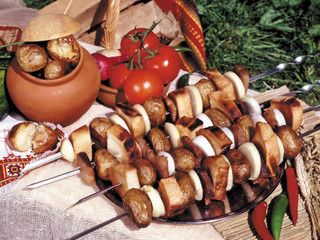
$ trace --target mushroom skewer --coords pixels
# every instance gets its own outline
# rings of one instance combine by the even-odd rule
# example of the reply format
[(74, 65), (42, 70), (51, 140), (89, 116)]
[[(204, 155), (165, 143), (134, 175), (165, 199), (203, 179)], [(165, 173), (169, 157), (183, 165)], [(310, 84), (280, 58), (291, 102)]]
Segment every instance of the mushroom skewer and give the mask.
[[(109, 191), (107, 189), (99, 191), (93, 194), (88, 196), (81, 199), (77, 202), (69, 207), (70, 208), (71, 208), (83, 202), (96, 196), (105, 192), (105, 191)], [(300, 138), (302, 138), (306, 136), (315, 132), (320, 131), (320, 126), (317, 127), (309, 131), (299, 135)], [(117, 186), (118, 185), (112, 187), (112, 188)]]

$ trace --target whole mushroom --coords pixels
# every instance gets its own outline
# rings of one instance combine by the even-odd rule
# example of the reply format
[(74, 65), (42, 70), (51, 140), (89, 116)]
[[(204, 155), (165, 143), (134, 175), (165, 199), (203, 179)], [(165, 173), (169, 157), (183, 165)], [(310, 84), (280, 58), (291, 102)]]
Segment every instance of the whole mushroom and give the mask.
[(63, 77), (64, 76), (70, 71), (69, 65), (62, 61), (58, 60), (52, 60), (54, 61), (50, 61), (46, 66), (44, 70), (44, 75), (45, 79), (52, 80)]
[(47, 50), (52, 59), (63, 61), (67, 63), (71, 66), (76, 66), (79, 61), (80, 57), (80, 49), (78, 45), (76, 40), (73, 35), (68, 35), (70, 36), (62, 37), (48, 41), (47, 48)]
[(31, 73), (32, 72), (38, 71), (42, 69), (47, 65), (48, 61), (48, 56), (44, 48), (36, 44), (21, 44), (17, 49), (15, 55), (20, 68), (25, 72)]

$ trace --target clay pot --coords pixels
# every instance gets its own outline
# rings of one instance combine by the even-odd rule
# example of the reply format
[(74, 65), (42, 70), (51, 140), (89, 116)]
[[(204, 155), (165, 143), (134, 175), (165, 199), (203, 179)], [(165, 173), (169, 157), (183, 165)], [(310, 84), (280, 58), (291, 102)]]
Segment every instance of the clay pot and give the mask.
[(53, 80), (46, 80), (37, 78), (21, 70), (18, 65), (15, 57), (7, 70), (6, 82), (9, 94), (16, 107), (29, 119), (40, 122), (50, 122), (64, 126), (71, 124), (80, 118), (92, 105), (98, 95), (101, 83), (99, 70), (97, 65), (93, 58), (88, 51), (80, 46), (80, 60), (77, 66), (72, 72), (61, 78)]

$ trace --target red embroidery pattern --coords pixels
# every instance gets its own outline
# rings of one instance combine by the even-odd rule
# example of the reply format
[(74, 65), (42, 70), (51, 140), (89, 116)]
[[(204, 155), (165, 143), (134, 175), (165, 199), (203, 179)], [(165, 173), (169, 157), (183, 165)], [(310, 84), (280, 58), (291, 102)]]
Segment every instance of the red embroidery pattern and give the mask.
[(63, 139), (65, 136), (64, 132), (60, 129), (59, 128), (55, 128), (54, 133), (55, 131), (55, 133), (58, 137), (59, 139)]
[(26, 164), (27, 164), (32, 160), (36, 158), (38, 156), (33, 156), (29, 155), (25, 157), (17, 156), (11, 154), (6, 157), (5, 157), (1, 160), (0, 161), (0, 187), (1, 187), (17, 179), (19, 176), (20, 171), (24, 168)]

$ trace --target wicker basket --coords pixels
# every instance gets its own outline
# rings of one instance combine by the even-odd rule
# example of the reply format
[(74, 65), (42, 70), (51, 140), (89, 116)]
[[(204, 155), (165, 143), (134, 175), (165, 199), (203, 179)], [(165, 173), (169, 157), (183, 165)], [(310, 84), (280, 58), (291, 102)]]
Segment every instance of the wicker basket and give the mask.
[(103, 25), (104, 34), (102, 36), (100, 41), (100, 45), (106, 49), (112, 49), (114, 44), (115, 36), (119, 18), (120, 10), (120, 0), (109, 0), (108, 3), (106, 14), (106, 19), (104, 24)]
[[(114, 45), (114, 41), (120, 12), (120, 0), (109, 0), (108, 3), (106, 13), (106, 19), (103, 25), (103, 34), (100, 41), (100, 45), (106, 49), (112, 49)], [(112, 88), (101, 83), (100, 91), (98, 97), (98, 99), (106, 105), (111, 107), (115, 106), (118, 102), (127, 100), (123, 92), (117, 89)]]

